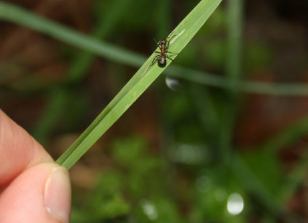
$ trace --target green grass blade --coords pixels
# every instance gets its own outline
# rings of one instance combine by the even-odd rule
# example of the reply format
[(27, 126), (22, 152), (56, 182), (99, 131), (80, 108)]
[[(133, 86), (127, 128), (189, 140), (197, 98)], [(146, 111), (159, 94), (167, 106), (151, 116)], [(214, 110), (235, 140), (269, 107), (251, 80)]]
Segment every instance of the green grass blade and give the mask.
[(229, 0), (227, 6), (227, 18), (228, 22), (227, 31), (227, 51), (226, 70), (226, 74), (231, 81), (237, 83), (241, 77), (242, 69), (242, 31), (244, 15), (244, 0)]
[(308, 152), (304, 151), (300, 159), (293, 168), (288, 175), (282, 188), (280, 194), (280, 198), (282, 202), (287, 204), (287, 203), (294, 195), (298, 189), (301, 185), (305, 184), (305, 180), (307, 175), (308, 164), (307, 159), (308, 161)]
[(226, 77), (229, 81), (230, 87), (226, 92), (223, 112), (222, 117), (222, 124), (220, 133), (219, 144), (220, 155), (223, 161), (227, 164), (230, 162), (233, 147), (232, 143), (235, 125), (235, 122), (239, 108), (240, 97), (237, 86), (241, 78), (242, 62), (242, 34), (243, 20), (244, 6), (243, 8), (244, 0), (229, 0), (227, 6), (227, 17), (228, 21), (227, 32), (227, 54), (226, 58), (225, 71)]
[[(68, 44), (108, 59), (116, 61), (120, 63), (137, 67), (141, 66), (146, 59), (146, 57), (139, 54), (92, 38), (68, 28), (42, 17), (36, 15), (23, 9), (8, 3), (0, 2), (0, 19), (12, 22), (51, 36)], [(308, 85), (295, 83), (293, 84), (276, 84), (257, 82), (241, 81), (235, 86), (238, 91), (252, 93), (273, 95), (298, 96), (308, 96)], [(218, 76), (178, 66), (174, 66), (172, 65), (165, 73), (175, 78), (179, 78), (201, 84), (223, 88), (229, 88), (229, 80)]]
[[(68, 168), (74, 165), (81, 157), (115, 122), (137, 99), (163, 71), (166, 68), (160, 68), (156, 63), (147, 70), (148, 67), (152, 62), (156, 54), (152, 54), (150, 58), (143, 65), (131, 79), (122, 89), (118, 94), (76, 141), (57, 161), (60, 164)], [(173, 37), (170, 42), (170, 51), (179, 53), (188, 43), (218, 6), (222, 0), (202, 0), (191, 12), (175, 29), (172, 33)]]
[[(258, 146), (254, 149), (259, 151), (262, 150), (274, 153), (278, 153), (280, 149), (281, 150), (287, 148), (303, 137), (308, 134), (308, 118), (307, 116), (300, 119), (294, 123), (288, 126), (274, 137)], [(301, 159), (297, 163), (290, 172), (287, 177), (284, 184), (281, 187), (280, 195), (279, 199), (282, 204), (285, 204), (295, 192), (298, 187), (303, 181), (304, 178), (307, 171), (308, 163), (307, 164), (308, 153), (305, 151), (302, 155)]]
[(282, 216), (283, 212), (284, 220), (289, 223), (298, 222), (305, 222), (303, 218), (295, 213), (287, 209), (287, 207), (278, 199), (271, 194), (265, 186), (261, 184), (257, 177), (252, 173), (243, 160), (240, 154), (235, 153), (233, 157), (233, 161), (231, 165), (232, 170), (235, 174), (250, 193), (255, 195), (255, 197), (266, 209), (274, 218), (278, 218)]
[[(68, 106), (71, 106), (71, 94), (75, 94), (75, 92), (71, 90), (68, 90), (66, 85), (62, 85), (62, 86), (56, 89), (52, 89), (52, 96), (49, 99), (47, 103), (46, 108), (42, 114), (35, 127), (32, 133), (33, 137), (40, 142), (43, 142), (51, 133), (58, 121), (61, 116), (66, 111)], [(133, 0), (120, 0), (118, 1), (114, 1), (108, 10), (108, 13), (102, 14), (99, 16), (98, 23), (94, 29), (92, 36), (98, 39), (106, 38), (113, 32), (121, 18), (124, 11)], [(75, 84), (81, 81), (85, 75), (95, 57), (93, 53), (86, 51), (79, 51), (75, 56), (72, 61), (68, 69), (65, 79), (66, 83)], [(57, 91), (55, 94), (53, 91)], [(61, 100), (61, 104), (59, 103)]]
[(274, 215), (278, 215), (279, 211), (284, 209), (283, 205), (275, 198), (250, 170), (245, 163), (242, 158), (240, 154), (234, 153), (233, 160), (232, 164), (231, 162), (231, 167), (235, 176), (237, 176), (241, 182), (246, 188), (246, 190), (251, 192), (252, 194), (256, 194), (257, 199), (261, 202), (260, 203), (264, 205), (268, 211)]
[[(271, 95), (286, 96), (308, 96), (308, 84), (293, 83), (295, 84), (283, 84), (281, 83), (277, 84), (257, 82), (248, 81), (244, 81), (240, 81), (232, 83), (235, 88), (240, 92), (245, 92), (250, 93)], [(226, 89), (230, 88), (229, 80), (220, 76), (214, 75), (191, 69), (175, 65), (171, 65), (166, 71), (166, 74), (171, 77), (183, 79), (189, 81), (200, 84), (205, 85)]]
[(94, 39), (84, 34), (74, 31), (54, 22), (42, 17), (37, 16), (30, 12), (21, 8), (5, 2), (0, 2), (0, 19), (2, 19), (13, 22), (20, 25), (30, 28), (39, 32), (44, 33), (69, 44), (104, 57), (108, 59), (116, 61), (120, 63), (126, 63), (130, 64), (134, 66), (140, 66), (144, 61), (144, 57), (130, 51), (124, 50), (107, 43), (100, 41)]
[(269, 150), (273, 152), (278, 152), (278, 151), (291, 145), (300, 139), (300, 138), (305, 136), (308, 132), (308, 116), (304, 116), (306, 117), (301, 118), (288, 126), (283, 130), (275, 136), (258, 146), (258, 150), (262, 149), (265, 150)]

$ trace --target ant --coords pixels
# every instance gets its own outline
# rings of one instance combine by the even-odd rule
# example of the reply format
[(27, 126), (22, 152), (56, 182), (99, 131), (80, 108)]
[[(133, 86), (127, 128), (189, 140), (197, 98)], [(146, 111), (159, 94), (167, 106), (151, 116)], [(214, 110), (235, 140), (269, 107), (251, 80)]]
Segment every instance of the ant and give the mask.
[(170, 41), (172, 38), (172, 36), (169, 40), (166, 38), (158, 42), (154, 39), (155, 42), (158, 46), (161, 52), (157, 51), (154, 52), (159, 54), (160, 55), (155, 56), (152, 62), (152, 63), (148, 66), (147, 71), (157, 60), (159, 68), (160, 67), (165, 67), (167, 63), (167, 58), (173, 61), (173, 60), (167, 53), (175, 55), (177, 55), (177, 53), (173, 53), (168, 51), (169, 45), (170, 45)]

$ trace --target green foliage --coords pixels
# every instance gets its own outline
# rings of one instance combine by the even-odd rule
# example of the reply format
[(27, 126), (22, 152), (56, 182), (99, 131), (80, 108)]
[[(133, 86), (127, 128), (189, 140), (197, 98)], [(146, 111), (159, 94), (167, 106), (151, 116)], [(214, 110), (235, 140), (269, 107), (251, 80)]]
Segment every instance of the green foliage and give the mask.
[(177, 223), (181, 223), (186, 221), (180, 216), (178, 211), (176, 208), (176, 204), (167, 198), (165, 197), (159, 197), (157, 198), (156, 198), (151, 201), (144, 199), (146, 200), (141, 200), (135, 212), (136, 219), (138, 219), (138, 222), (151, 223), (151, 222), (156, 223), (164, 222)]
[[(114, 141), (112, 152), (115, 159), (118, 162), (122, 165), (126, 167), (132, 167), (139, 160), (143, 158), (146, 146), (146, 142), (141, 139), (131, 137), (129, 138), (118, 139), (115, 143)], [(128, 148), (126, 147), (129, 146)]]
[[(249, 201), (245, 193), (245, 189), (234, 177), (231, 171), (225, 169), (220, 167), (211, 167), (204, 171), (196, 177), (193, 194), (194, 203), (190, 216), (191, 221), (199, 223), (204, 221), (204, 219), (214, 222), (245, 222), (245, 214), (249, 208)], [(233, 215), (228, 212), (228, 203), (232, 201), (230, 201), (230, 196), (236, 194), (243, 199), (243, 206), (244, 210), (242, 213)]]
[(98, 219), (107, 219), (114, 218), (128, 214), (130, 210), (130, 206), (125, 199), (121, 192), (123, 189), (122, 180), (121, 176), (118, 172), (114, 171), (108, 171), (102, 173), (101, 178), (99, 182), (94, 190), (91, 200), (91, 204), (90, 206), (92, 214)]
[(128, 221), (123, 219), (134, 219), (139, 222), (160, 222), (168, 220), (168, 222), (182, 222), (178, 209), (178, 204), (167, 196), (168, 190), (164, 177), (162, 174), (162, 164), (159, 158), (148, 151), (148, 147), (143, 139), (137, 136), (133, 137), (120, 138), (115, 141), (112, 146), (112, 157), (117, 162), (117, 166), (107, 171), (103, 171), (94, 189), (89, 196), (87, 204), (75, 204), (79, 209), (73, 208), (77, 212), (72, 212), (72, 218), (77, 220), (71, 222), (81, 222), (77, 219), (87, 219), (87, 222), (108, 222), (111, 218), (115, 221), (120, 218), (123, 223)]
[(255, 177), (257, 177), (259, 182), (265, 187), (266, 187), (269, 192), (277, 198), (278, 198), (279, 192), (281, 187), (282, 179), (281, 180), (282, 173), (282, 169), (278, 160), (277, 154), (269, 150), (259, 150), (245, 155), (245, 162), (249, 169), (251, 170)]
[(163, 101), (162, 102), (165, 113), (164, 112), (165, 117), (168, 121), (169, 122), (175, 124), (181, 122), (186, 119), (192, 110), (191, 103), (187, 94), (180, 94), (177, 92), (176, 94), (172, 92), (168, 94), (167, 94)]
[(271, 66), (271, 64), (273, 61), (273, 54), (271, 49), (270, 46), (264, 44), (258, 43), (251, 43), (253, 44), (248, 44), (247, 49), (245, 53), (246, 54), (245, 61), (245, 68), (250, 71), (252, 70), (265, 68)]
[(220, 40), (219, 39), (211, 41), (211, 44), (207, 46), (204, 50), (207, 61), (207, 63), (211, 65), (212, 66), (218, 67), (222, 65), (225, 58), (224, 55), (226, 47), (225, 44), (224, 40)]
[(114, 219), (119, 218), (127, 215), (131, 211), (131, 207), (129, 203), (122, 192), (124, 187), (123, 182), (122, 175), (118, 171), (114, 170), (106, 170), (101, 174), (100, 178), (92, 192), (89, 196), (87, 200), (86, 206), (84, 206), (84, 202), (79, 204), (73, 203), (72, 222), (104, 222), (109, 220), (107, 219)]

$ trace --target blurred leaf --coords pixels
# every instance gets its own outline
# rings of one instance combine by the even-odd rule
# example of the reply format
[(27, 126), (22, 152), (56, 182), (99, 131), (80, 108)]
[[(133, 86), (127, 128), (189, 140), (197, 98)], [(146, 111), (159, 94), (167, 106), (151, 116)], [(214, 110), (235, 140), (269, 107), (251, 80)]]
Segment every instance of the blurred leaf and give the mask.
[(253, 43), (255, 44), (251, 44), (246, 47), (245, 66), (247, 70), (251, 72), (257, 69), (259, 69), (270, 68), (273, 61), (273, 54), (271, 49), (269, 45), (257, 43)]
[(184, 222), (183, 218), (180, 214), (177, 209), (176, 203), (172, 202), (168, 198), (164, 197), (160, 197), (152, 200), (148, 200), (144, 199), (140, 201), (137, 209), (136, 210), (135, 215), (137, 219), (138, 222), (149, 223), (151, 222), (154, 223), (168, 222), (169, 223), (179, 223)]
[(226, 21), (225, 8), (217, 8), (208, 21), (200, 30), (201, 33), (206, 35), (204, 36), (206, 37), (216, 33), (223, 32), (226, 26)]
[(90, 208), (91, 213), (96, 219), (113, 218), (118, 217), (124, 215), (128, 213), (130, 209), (130, 204), (127, 202), (125, 200), (122, 192), (124, 188), (123, 181), (123, 176), (119, 172), (115, 171), (107, 171), (102, 173), (99, 180), (90, 197), (89, 203), (91, 203)]
[[(183, 51), (177, 58), (177, 63), (187, 67), (193, 67), (196, 69), (197, 69), (198, 61), (202, 60), (202, 59), (198, 53), (200, 49), (200, 42), (196, 37), (196, 41), (192, 44), (190, 44), (190, 47), (186, 48)], [(203, 39), (202, 43), (204, 41)]]
[(202, 125), (200, 125), (201, 123), (196, 120), (194, 116), (196, 114), (192, 114), (192, 115), (191, 119), (187, 120), (183, 120), (183, 124), (176, 129), (177, 136), (177, 140), (182, 143), (206, 143), (208, 138), (207, 137)]
[[(108, 196), (111, 194), (119, 193), (123, 188), (122, 180), (122, 176), (120, 172), (112, 170), (108, 170), (110, 171), (104, 171), (101, 175), (99, 180), (94, 190), (93, 189), (94, 197), (99, 199), (100, 198), (98, 197), (107, 195)], [(100, 196), (96, 196), (99, 195), (101, 195)]]
[[(242, 185), (237, 180), (229, 169), (225, 169), (223, 166), (219, 165), (220, 166), (213, 166), (202, 171), (200, 175), (196, 179), (194, 187), (193, 201), (194, 203), (192, 204), (193, 208), (189, 216), (192, 222), (202, 223), (205, 219), (210, 222), (225, 222), (227, 223), (232, 222), (236, 223), (240, 222), (244, 222), (246, 209), (249, 205), (247, 200), (245, 197), (246, 192)], [(229, 213), (228, 206), (229, 199), (231, 194), (238, 194), (244, 200), (243, 206), (243, 210), (237, 214), (233, 215)], [(234, 205), (239, 205), (238, 203)]]
[(205, 55), (206, 59), (205, 60), (206, 64), (213, 66), (218, 68), (222, 66), (225, 58), (225, 51), (226, 49), (225, 40), (217, 38), (218, 39), (212, 40), (203, 48)]
[(112, 148), (112, 152), (113, 156), (117, 162), (121, 165), (128, 167), (132, 165), (137, 161), (144, 157), (145, 150), (146, 146), (145, 142), (142, 138), (136, 137), (129, 137), (125, 138), (122, 138), (118, 139), (113, 143)]
[(99, 206), (96, 206), (95, 209), (96, 215), (97, 215), (99, 219), (110, 219), (128, 214), (130, 210), (130, 206), (123, 198), (120, 194), (114, 194), (111, 199), (105, 200), (102, 201)]
[(187, 94), (181, 93), (182, 94), (176, 93), (168, 93), (163, 99), (163, 107), (164, 115), (168, 121), (168, 122), (173, 123), (181, 122), (188, 117), (188, 116), (192, 110), (190, 100)]
[(281, 187), (282, 179), (282, 171), (281, 166), (278, 159), (277, 154), (267, 150), (260, 150), (245, 154), (244, 159), (245, 162), (247, 166), (262, 185), (267, 188), (268, 191), (273, 195), (277, 196), (279, 193)]

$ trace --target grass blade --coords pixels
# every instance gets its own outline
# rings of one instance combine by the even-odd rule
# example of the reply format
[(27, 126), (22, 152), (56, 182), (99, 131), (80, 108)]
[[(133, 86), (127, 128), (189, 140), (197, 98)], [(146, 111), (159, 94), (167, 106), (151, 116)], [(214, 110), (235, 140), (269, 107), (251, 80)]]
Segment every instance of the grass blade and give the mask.
[[(57, 163), (69, 168), (75, 164), (81, 157), (115, 122), (137, 99), (163, 71), (166, 68), (161, 68), (155, 64), (147, 70), (148, 67), (152, 62), (156, 54), (152, 54), (149, 58), (131, 79), (122, 89), (118, 94), (102, 112), (67, 151), (57, 160)], [(188, 43), (218, 6), (222, 0), (202, 0), (191, 12), (175, 29), (172, 33), (174, 36), (170, 42), (170, 51), (179, 53)]]
[(230, 162), (233, 148), (232, 141), (234, 132), (235, 122), (239, 108), (240, 97), (237, 86), (241, 78), (242, 62), (242, 55), (241, 51), (242, 47), (242, 34), (243, 20), (244, 6), (243, 8), (244, 0), (229, 0), (227, 6), (227, 15), (228, 19), (227, 34), (227, 54), (225, 67), (225, 71), (226, 77), (229, 81), (230, 87), (226, 92), (223, 112), (222, 117), (222, 123), (219, 142), (220, 155), (223, 161), (227, 164)]
[(144, 57), (140, 55), (130, 51), (122, 49), (107, 43), (92, 38), (86, 35), (65, 27), (61, 25), (42, 17), (37, 16), (30, 12), (21, 8), (5, 2), (0, 2), (0, 19), (2, 19), (13, 22), (20, 25), (30, 28), (39, 32), (44, 33), (69, 44), (77, 47), (104, 57), (108, 59), (116, 61), (120, 63), (126, 63), (130, 64), (134, 66), (140, 66), (144, 61)]

